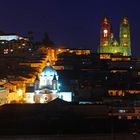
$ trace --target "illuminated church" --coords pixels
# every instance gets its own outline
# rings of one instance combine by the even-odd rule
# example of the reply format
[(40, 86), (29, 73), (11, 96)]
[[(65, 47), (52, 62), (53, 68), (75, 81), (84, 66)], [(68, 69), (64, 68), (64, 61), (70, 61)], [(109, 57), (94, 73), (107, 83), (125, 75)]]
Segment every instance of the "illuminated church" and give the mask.
[(40, 76), (39, 85), (39, 89), (48, 88), (50, 89), (57, 90), (57, 86), (58, 76), (56, 70), (51, 67), (48, 67), (48, 66), (44, 68)]
[(111, 25), (107, 17), (104, 17), (104, 19), (101, 25), (100, 36), (100, 45), (99, 52), (100, 54), (105, 53), (118, 54), (122, 56), (131, 56), (131, 46), (130, 29), (129, 22), (127, 18), (125, 17), (121, 20), (120, 25), (119, 42), (115, 39), (113, 33), (111, 33)]
[(58, 77), (59, 77), (56, 70), (54, 69), (50, 66), (50, 61), (48, 66), (48, 63), (47, 65), (42, 71), (40, 75), (36, 80), (35, 85), (35, 93), (36, 91), (42, 93), (40, 92), (48, 90), (50, 94), (51, 93), (55, 93), (54, 92), (56, 93), (58, 90)]

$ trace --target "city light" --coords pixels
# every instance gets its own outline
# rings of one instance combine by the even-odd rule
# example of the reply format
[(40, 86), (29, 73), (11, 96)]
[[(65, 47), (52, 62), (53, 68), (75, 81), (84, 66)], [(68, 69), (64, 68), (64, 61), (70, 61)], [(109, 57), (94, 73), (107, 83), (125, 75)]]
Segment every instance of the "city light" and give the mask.
[(22, 96), (23, 92), (21, 89), (19, 89), (17, 90), (18, 96)]

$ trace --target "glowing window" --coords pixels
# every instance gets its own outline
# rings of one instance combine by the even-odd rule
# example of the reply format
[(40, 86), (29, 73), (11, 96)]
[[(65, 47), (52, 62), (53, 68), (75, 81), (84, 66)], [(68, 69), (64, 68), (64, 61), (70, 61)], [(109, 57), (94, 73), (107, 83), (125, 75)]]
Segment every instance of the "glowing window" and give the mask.
[(116, 46), (117, 46), (117, 42), (114, 42), (113, 45)]
[(124, 46), (128, 46), (128, 43), (125, 42), (123, 45)]
[(129, 36), (126, 34), (124, 34), (123, 37), (126, 38)]
[(124, 52), (123, 55), (124, 56), (128, 56), (128, 52)]
[(103, 46), (107, 46), (108, 45), (108, 41), (105, 41), (103, 45)]
[(107, 37), (108, 33), (108, 30), (106, 29), (102, 32), (104, 32), (104, 37)]

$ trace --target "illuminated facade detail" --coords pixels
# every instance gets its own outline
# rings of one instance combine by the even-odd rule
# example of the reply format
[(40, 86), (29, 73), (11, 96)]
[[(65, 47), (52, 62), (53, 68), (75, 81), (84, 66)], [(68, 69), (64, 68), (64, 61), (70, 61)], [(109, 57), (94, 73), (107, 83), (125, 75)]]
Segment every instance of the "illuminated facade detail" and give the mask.
[(103, 53), (105, 54), (100, 54), (100, 59), (111, 59), (111, 54)]
[(0, 40), (7, 40), (5, 41), (18, 40), (19, 38), (19, 36), (17, 35), (0, 35)]
[(118, 89), (109, 89), (108, 92), (109, 96), (125, 96), (125, 94), (140, 94), (140, 90), (138, 89), (130, 89), (126, 90)]
[(125, 94), (126, 93), (122, 90), (108, 90), (109, 97), (110, 96), (124, 96)]
[(57, 53), (57, 55), (61, 53), (75, 53), (77, 55), (87, 55), (91, 54), (91, 50), (89, 49), (73, 49), (65, 48), (61, 48), (60, 50), (60, 48), (56, 51)]
[(118, 41), (114, 39), (114, 35), (111, 32), (111, 26), (109, 21), (107, 17), (105, 17), (103, 21), (101, 26), (100, 37), (100, 44), (99, 53), (104, 54), (104, 53), (119, 54), (122, 56), (131, 56), (131, 49), (130, 28), (128, 20), (126, 17), (123, 18), (120, 24), (120, 32), (119, 36), (120, 42), (119, 44)]
[(34, 93), (25, 93), (27, 94), (26, 97), (26, 103), (34, 104), (35, 103), (47, 103), (51, 101), (56, 99), (58, 96), (56, 92), (55, 94), (53, 93), (50, 94), (46, 93), (46, 90), (40, 90), (38, 93), (37, 91)]
[(14, 103), (12, 102), (20, 103), (22, 102), (24, 98), (23, 97), (24, 93), (23, 93), (24, 91), (20, 84), (19, 85), (15, 84), (12, 82), (8, 82), (4, 81), (6, 82), (0, 82), (0, 105), (5, 104)]
[(126, 38), (129, 36), (126, 34), (124, 34), (123, 37)]
[(68, 102), (72, 102), (72, 92), (59, 92), (58, 95), (59, 98), (63, 100)]

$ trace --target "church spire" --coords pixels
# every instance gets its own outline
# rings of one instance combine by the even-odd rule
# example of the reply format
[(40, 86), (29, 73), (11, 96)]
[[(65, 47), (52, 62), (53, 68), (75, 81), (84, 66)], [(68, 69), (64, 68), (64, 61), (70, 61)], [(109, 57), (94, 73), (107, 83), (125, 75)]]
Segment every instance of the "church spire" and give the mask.
[(53, 90), (57, 90), (58, 88), (58, 83), (55, 73), (52, 81), (52, 88)]
[(107, 24), (109, 21), (107, 16), (105, 16), (103, 22)]
[(121, 22), (123, 24), (128, 24), (128, 18), (126, 17), (124, 17)]
[(111, 36), (111, 32), (110, 29), (111, 31), (111, 26), (109, 21), (107, 17), (105, 16), (101, 25), (100, 38), (100, 46), (107, 46), (109, 42)]
[(55, 73), (53, 79), (53, 80), (57, 80)]

